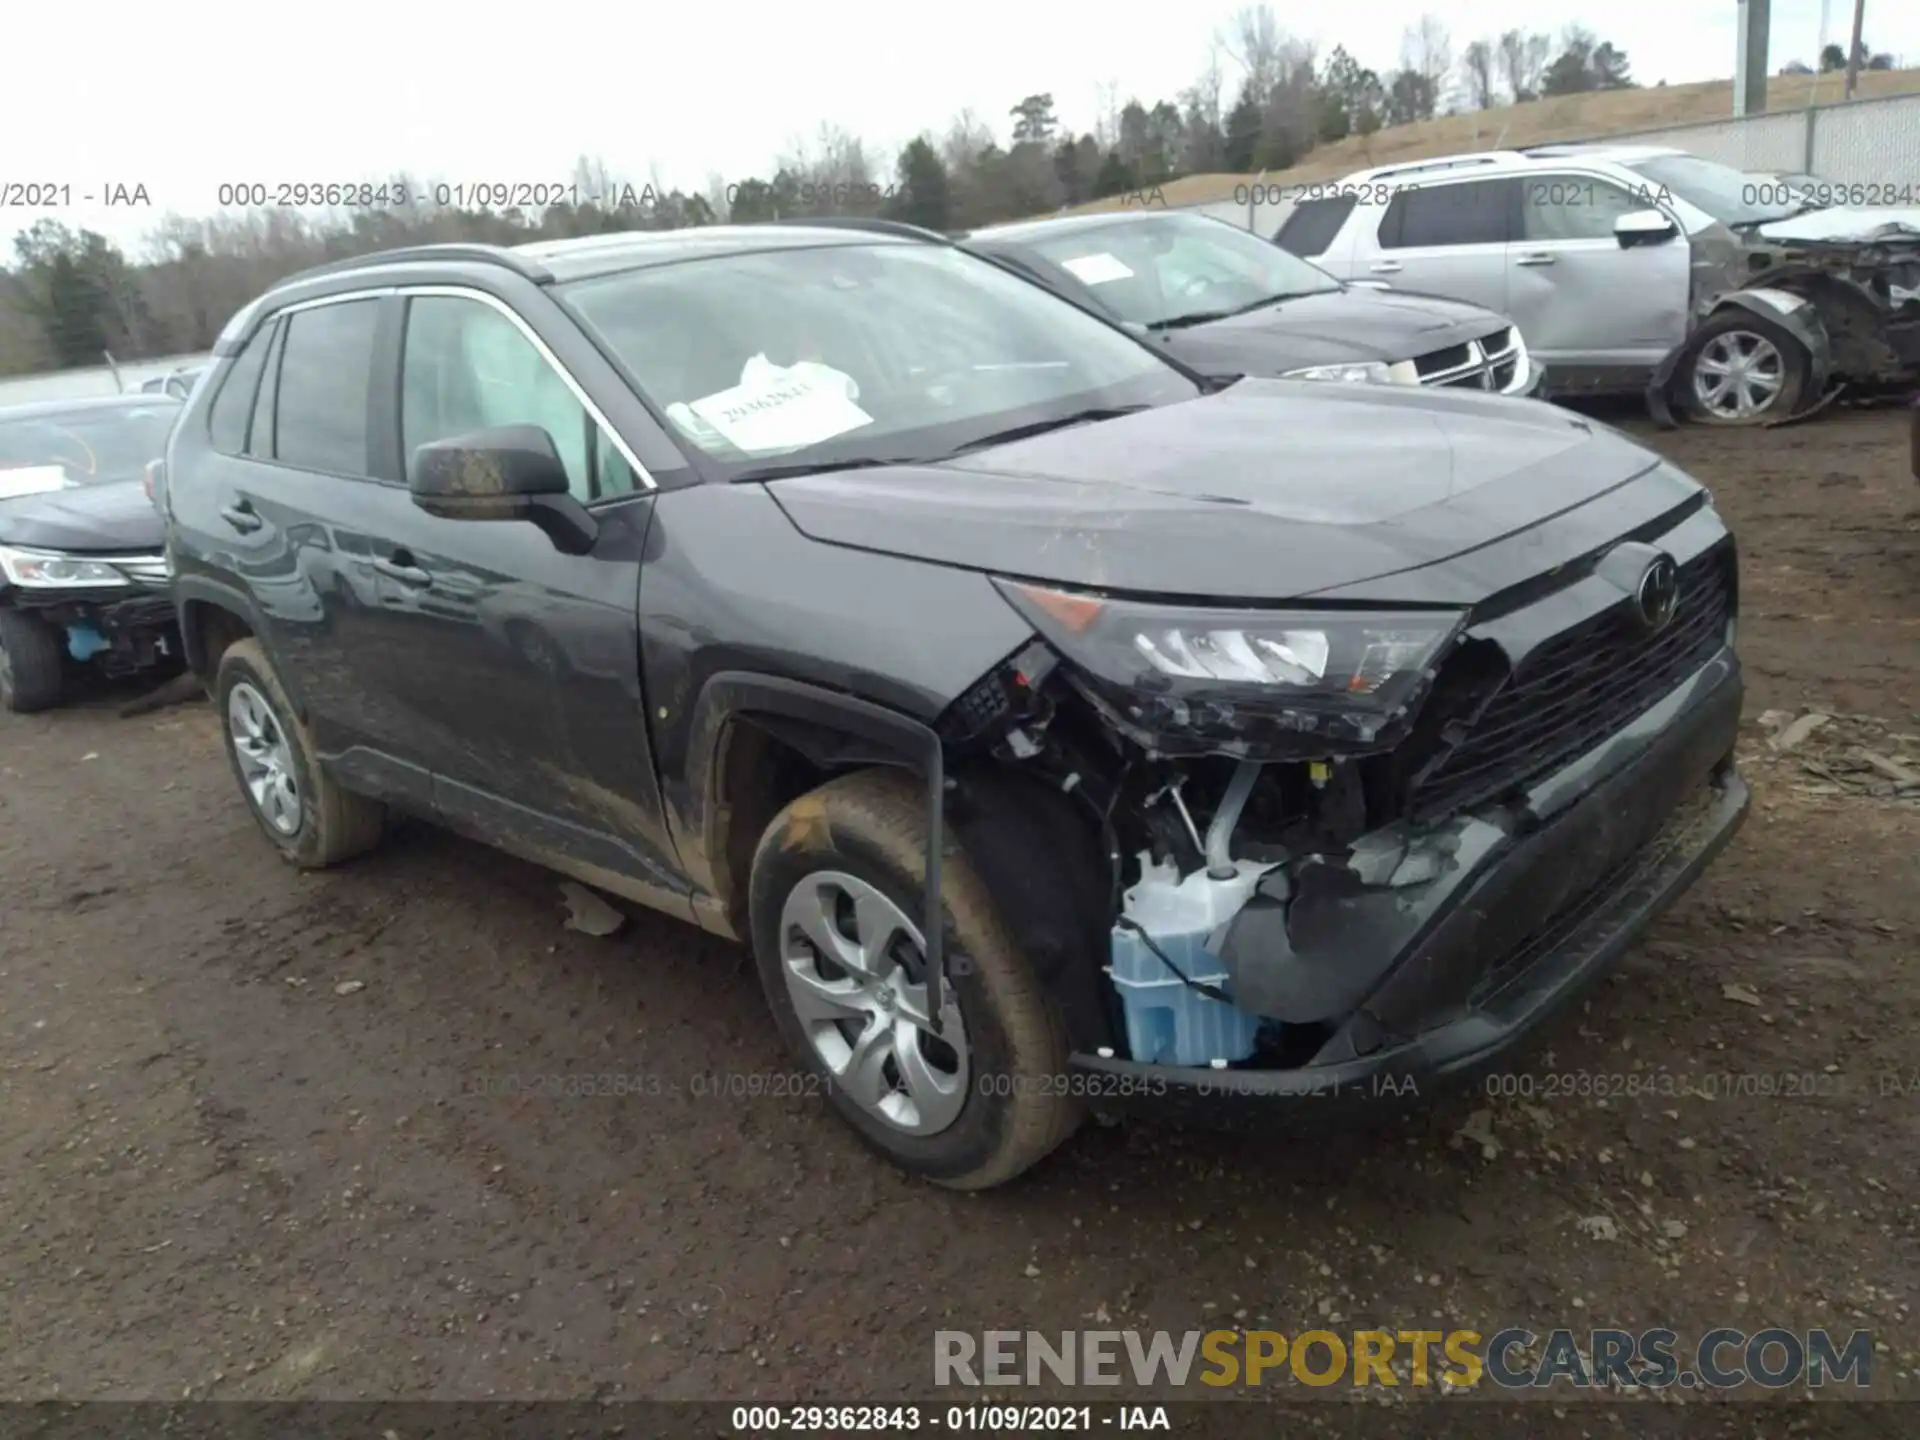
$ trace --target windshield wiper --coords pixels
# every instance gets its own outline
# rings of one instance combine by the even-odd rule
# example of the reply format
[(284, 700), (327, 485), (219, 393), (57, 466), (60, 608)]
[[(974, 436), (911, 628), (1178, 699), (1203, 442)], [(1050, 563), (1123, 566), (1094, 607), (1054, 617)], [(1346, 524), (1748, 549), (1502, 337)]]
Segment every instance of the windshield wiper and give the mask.
[(868, 468), (889, 467), (925, 463), (913, 457), (862, 457), (850, 459), (799, 461), (750, 468), (732, 475), (730, 483), (750, 483)]
[(1140, 412), (1153, 407), (1141, 404), (1113, 407), (1091, 407), (1048, 419), (1009, 428), (980, 437), (953, 450), (948, 458), (1003, 444), (1025, 439), (1077, 425), (1115, 419)]
[(1155, 330), (1168, 330), (1185, 328), (1241, 316), (1278, 305), (1287, 301), (1328, 291), (1299, 291), (1277, 293), (1231, 309), (1199, 312), (1178, 316), (1149, 327)]

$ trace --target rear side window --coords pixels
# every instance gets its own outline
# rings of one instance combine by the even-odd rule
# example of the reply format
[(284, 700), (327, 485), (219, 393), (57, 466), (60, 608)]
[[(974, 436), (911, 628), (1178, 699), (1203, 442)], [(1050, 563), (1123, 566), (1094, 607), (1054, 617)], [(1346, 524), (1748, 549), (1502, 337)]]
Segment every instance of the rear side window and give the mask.
[(358, 477), (370, 474), (368, 396), (379, 302), (375, 298), (320, 306), (287, 316), (279, 372), (275, 418), (274, 457), (284, 464), (326, 473)]
[(209, 413), (209, 433), (214, 448), (222, 454), (238, 455), (246, 449), (249, 422), (273, 333), (270, 325), (261, 329), (230, 366)]
[(1357, 202), (1357, 196), (1341, 195), (1300, 201), (1274, 235), (1274, 242), (1301, 258), (1312, 258), (1324, 254), (1341, 230)]
[(1382, 249), (1452, 246), (1506, 242), (1509, 237), (1513, 182), (1506, 180), (1457, 183), (1400, 189), (1394, 194), (1381, 225), (1379, 243)]

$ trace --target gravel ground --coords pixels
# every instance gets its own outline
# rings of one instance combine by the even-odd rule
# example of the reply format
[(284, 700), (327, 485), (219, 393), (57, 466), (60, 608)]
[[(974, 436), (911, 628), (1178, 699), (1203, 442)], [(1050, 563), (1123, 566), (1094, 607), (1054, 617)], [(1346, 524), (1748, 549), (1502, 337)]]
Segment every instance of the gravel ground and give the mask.
[[(405, 828), (369, 859), (323, 876), (298, 875), (276, 860), (242, 809), (205, 704), (122, 720), (113, 697), (50, 716), (0, 720), (0, 1397), (929, 1399), (933, 1330), (1123, 1328), (1593, 1325), (1871, 1328), (1880, 1395), (1914, 1395), (1920, 1284), (1913, 1178), (1920, 1155), (1919, 797), (1896, 774), (1920, 764), (1920, 511), (1900, 417), (1854, 413), (1766, 434), (1645, 433), (1713, 489), (1743, 543), (1751, 819), (1733, 847), (1639, 949), (1495, 1089), (1454, 1096), (1394, 1129), (1312, 1144), (1094, 1125), (1019, 1185), (967, 1198), (910, 1182), (872, 1158), (813, 1101), (703, 1093), (699, 1076), (787, 1072), (743, 951), (644, 912), (609, 939), (568, 931), (554, 877), (426, 827)], [(627, 1076), (625, 1097), (506, 1095), (510, 1076)]]

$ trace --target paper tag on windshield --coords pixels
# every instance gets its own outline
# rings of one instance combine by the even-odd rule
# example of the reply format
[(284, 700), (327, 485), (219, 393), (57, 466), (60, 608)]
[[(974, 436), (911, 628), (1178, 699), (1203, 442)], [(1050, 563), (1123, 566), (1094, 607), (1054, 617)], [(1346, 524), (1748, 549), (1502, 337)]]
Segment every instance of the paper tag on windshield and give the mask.
[(62, 466), (27, 466), (0, 470), (0, 499), (4, 499), (46, 493), (72, 487), (74, 483), (69, 480)]
[(780, 378), (744, 384), (689, 402), (687, 407), (731, 445), (748, 454), (762, 455), (820, 443), (871, 423), (873, 418), (839, 391), (824, 388), (810, 376), (788, 373)]
[(1112, 254), (1099, 253), (1063, 260), (1061, 265), (1085, 284), (1097, 285), (1135, 277), (1134, 272)]

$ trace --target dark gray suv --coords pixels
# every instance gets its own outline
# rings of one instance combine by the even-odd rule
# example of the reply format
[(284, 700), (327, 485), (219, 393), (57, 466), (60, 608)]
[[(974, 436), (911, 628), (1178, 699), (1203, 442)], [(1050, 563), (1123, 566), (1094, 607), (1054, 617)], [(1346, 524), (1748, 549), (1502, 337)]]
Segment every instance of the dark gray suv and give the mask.
[(902, 227), (805, 225), (604, 236), (507, 250), (453, 245), (378, 254), (294, 277), (234, 318), (171, 443), (163, 494), (186, 651), (215, 693), (237, 780), (264, 834), (296, 865), (330, 865), (376, 844), (389, 808), (421, 815), (752, 946), (773, 1014), (811, 1085), (869, 1142), (909, 1170), (963, 1189), (1002, 1183), (1043, 1157), (1090, 1109), (1306, 1123), (1392, 1104), (1488, 1066), (1623, 950), (1729, 839), (1748, 803), (1731, 761), (1740, 708), (1734, 544), (1704, 489), (1617, 433), (1578, 417), (1473, 392), (1257, 379), (1207, 382), (1116, 326), (936, 236)]

